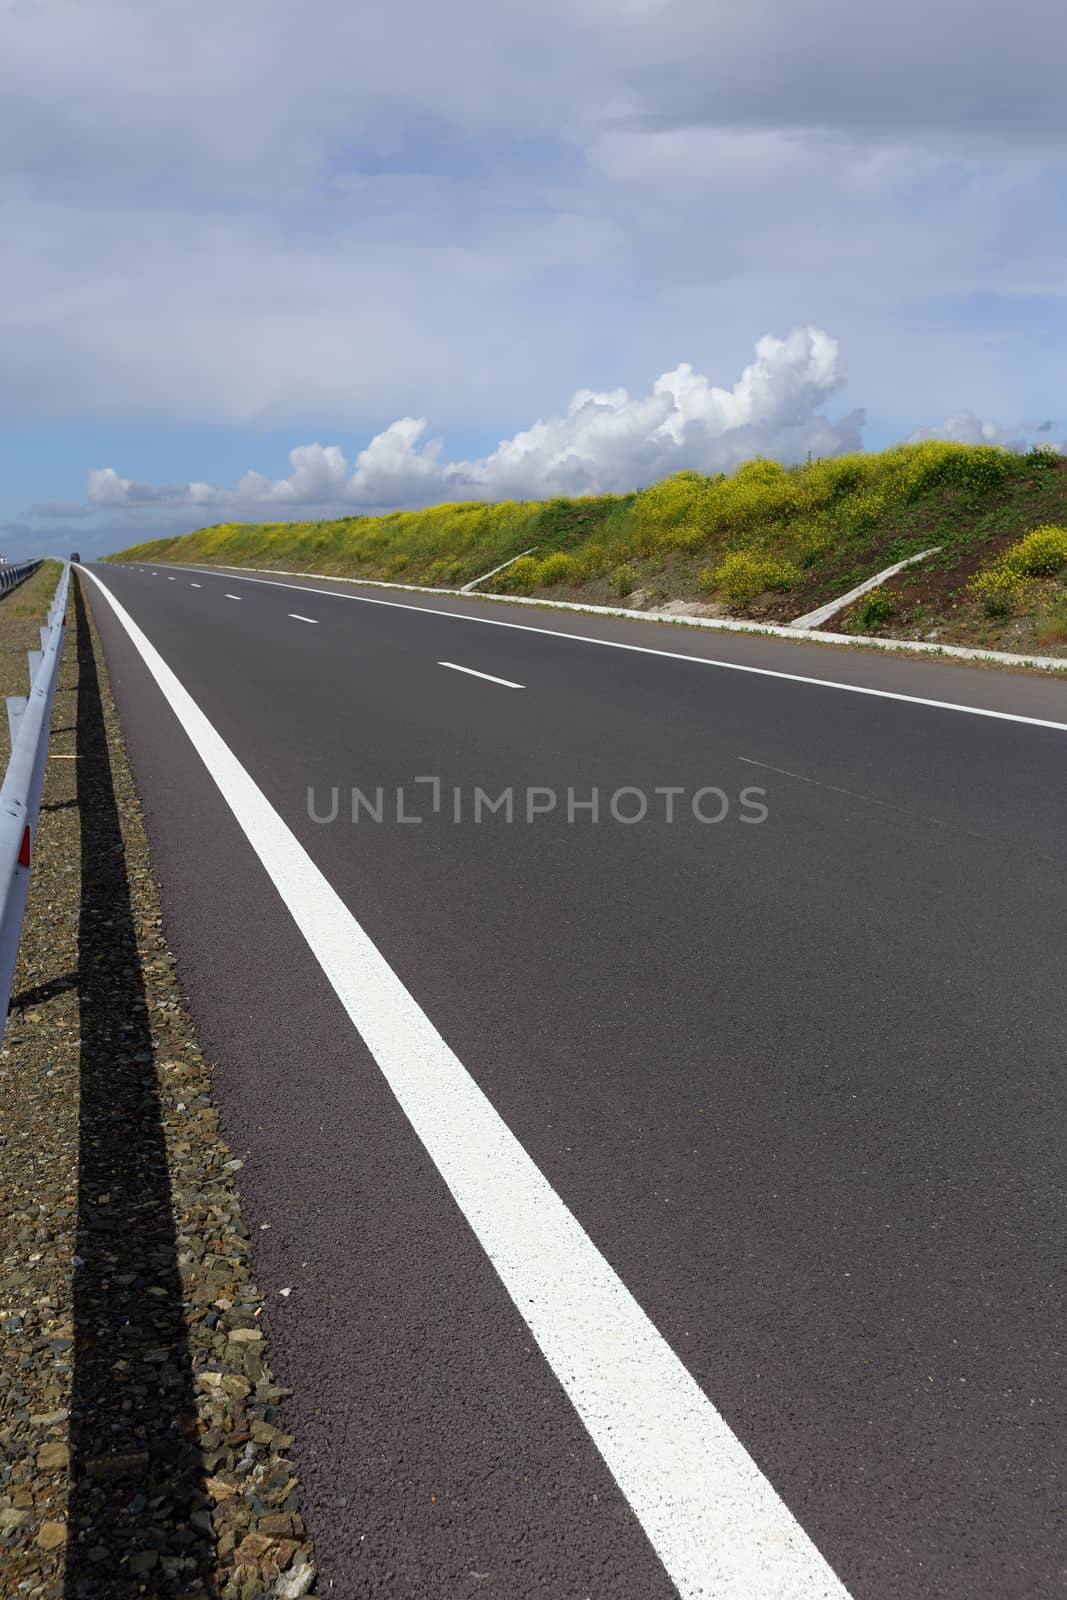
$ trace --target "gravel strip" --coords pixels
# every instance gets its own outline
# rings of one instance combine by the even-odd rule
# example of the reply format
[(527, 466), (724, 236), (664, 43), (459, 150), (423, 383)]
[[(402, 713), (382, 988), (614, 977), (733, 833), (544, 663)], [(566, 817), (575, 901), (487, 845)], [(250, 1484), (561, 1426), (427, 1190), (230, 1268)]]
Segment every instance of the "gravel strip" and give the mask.
[[(313, 1592), (315, 1571), (284, 1421), (286, 1390), (274, 1381), (260, 1324), (263, 1301), (251, 1276), (250, 1241), (234, 1183), (240, 1165), (219, 1135), (210, 1076), (178, 990), (149, 865), (147, 841), (98, 641), (77, 579), (53, 716), (50, 756), (13, 1002), (0, 1067), (0, 1595), (72, 1600), (149, 1596), (191, 1600), (285, 1600)], [(11, 631), (23, 627), (36, 645), (36, 623), (4, 618), (0, 607), (0, 652), (27, 647)]]

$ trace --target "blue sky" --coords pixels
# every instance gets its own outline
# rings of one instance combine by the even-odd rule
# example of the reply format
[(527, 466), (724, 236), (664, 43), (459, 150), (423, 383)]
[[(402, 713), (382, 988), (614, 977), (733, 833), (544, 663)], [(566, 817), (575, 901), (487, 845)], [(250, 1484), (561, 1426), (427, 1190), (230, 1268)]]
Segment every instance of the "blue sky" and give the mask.
[(5, 246), (0, 256), (0, 551), (97, 551), (223, 519), (326, 515), (429, 501), (623, 488), (685, 465), (713, 471), (760, 452), (786, 460), (924, 435), (1062, 446), (1067, 435), (1067, 18), (1054, 0), (1024, 0), (975, 24), (965, 0), (904, 0), (878, 11), (832, 0), (545, 0), (535, 9), (461, 0), (446, 9), (422, 0), (359, 7), (309, 0), (298, 10), (274, 1), (1, 0), (0, 160)]

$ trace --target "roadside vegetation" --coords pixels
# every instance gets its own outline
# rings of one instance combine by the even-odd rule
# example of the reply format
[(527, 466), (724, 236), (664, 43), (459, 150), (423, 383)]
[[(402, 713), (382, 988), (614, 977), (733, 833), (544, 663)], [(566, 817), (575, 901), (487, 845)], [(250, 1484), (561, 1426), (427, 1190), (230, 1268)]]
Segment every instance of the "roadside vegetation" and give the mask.
[(902, 572), (826, 625), (831, 629), (1035, 649), (1039, 633), (1052, 654), (1067, 649), (1065, 569), (1049, 555), (1008, 555), (1023, 540), (1027, 551), (1053, 549), (1067, 522), (1067, 458), (1045, 448), (1018, 455), (996, 447), (929, 442), (820, 460), (789, 468), (762, 457), (726, 475), (684, 471), (634, 493), (522, 502), (445, 504), (422, 510), (311, 523), (229, 523), (132, 547), (114, 558), (264, 567), (455, 588), (519, 554), (486, 588), (495, 592), (782, 622), (809, 611), (909, 556), (937, 546), (940, 553)]
[(32, 575), (0, 599), (0, 617), (45, 620), (55, 590), (63, 569), (63, 563), (57, 559), (46, 559)]

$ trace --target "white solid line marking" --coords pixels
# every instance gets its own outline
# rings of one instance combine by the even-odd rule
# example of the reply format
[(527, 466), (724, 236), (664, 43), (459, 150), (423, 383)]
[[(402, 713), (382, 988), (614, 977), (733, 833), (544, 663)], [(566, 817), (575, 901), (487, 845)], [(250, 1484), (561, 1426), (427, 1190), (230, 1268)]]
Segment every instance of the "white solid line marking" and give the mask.
[(516, 682), (498, 677), (447, 661), (439, 661), (438, 665), (489, 681), (499, 685), (519, 689), (526, 687)]
[(542, 627), (408, 603), (318, 589), (272, 579), (255, 578), (229, 572), (231, 579), (294, 589), (339, 600), (400, 609), (463, 621), (533, 633), (574, 642), (616, 649), (797, 683), (825, 689), (836, 690), (926, 707), (1067, 732), (1067, 722), (1039, 718), (987, 708), (926, 698), (893, 691), (679, 652), (663, 650), (655, 647)]
[(299, 620), (303, 622), (317, 625), (318, 619), (314, 619), (294, 613), (289, 613), (288, 615), (295, 620)]
[(242, 597), (233, 594), (227, 593), (223, 596), (232, 600), (240, 600)]
[(134, 620), (91, 572), (254, 849), (273, 884), (626, 1497), (683, 1600), (848, 1600), (847, 1592), (750, 1456), (545, 1178), (310, 857)]

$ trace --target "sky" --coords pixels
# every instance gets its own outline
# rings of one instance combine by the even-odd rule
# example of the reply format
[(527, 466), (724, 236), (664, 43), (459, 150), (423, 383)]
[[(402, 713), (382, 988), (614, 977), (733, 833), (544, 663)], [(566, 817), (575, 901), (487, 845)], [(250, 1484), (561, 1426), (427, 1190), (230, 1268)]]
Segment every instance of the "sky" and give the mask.
[(535, 8), (487, 0), (277, 3), (272, 0), (0, 0), (0, 554), (98, 553), (219, 521), (346, 515), (436, 502), (625, 490), (684, 467), (723, 471), (758, 453), (787, 462), (923, 437), (1067, 448), (1067, 15), (1060, 0), (1026, 0), (976, 13), (971, 0), (903, 0), (883, 8), (832, 0), (540, 0)]

